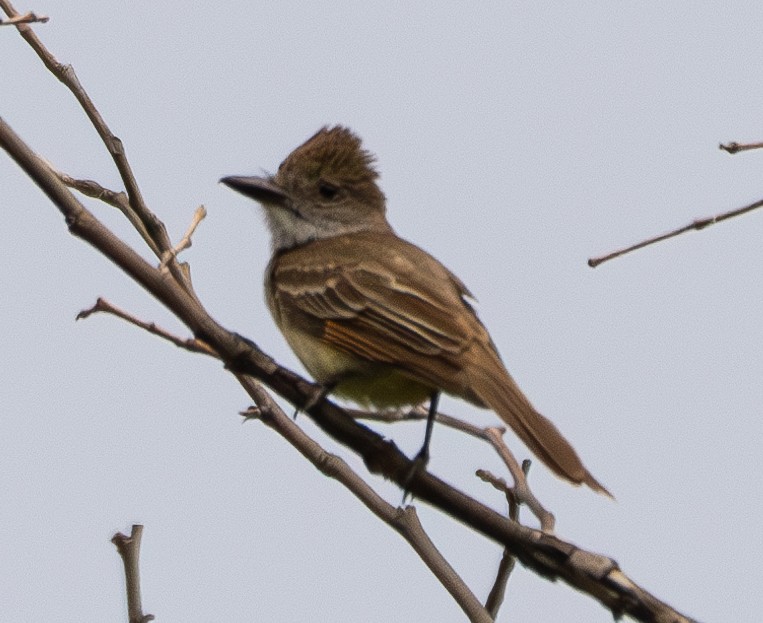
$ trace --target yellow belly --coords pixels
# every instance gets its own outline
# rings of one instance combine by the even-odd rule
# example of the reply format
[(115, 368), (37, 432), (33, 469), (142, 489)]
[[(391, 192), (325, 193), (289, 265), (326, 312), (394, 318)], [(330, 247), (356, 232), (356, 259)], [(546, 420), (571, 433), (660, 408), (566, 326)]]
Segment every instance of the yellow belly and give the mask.
[(351, 400), (365, 406), (372, 406), (382, 408), (400, 407), (410, 405), (418, 405), (431, 397), (433, 389), (407, 376), (396, 369), (385, 366), (379, 366), (370, 374), (357, 374), (348, 376), (339, 382), (333, 392), (337, 395)]
[(290, 346), (314, 379), (320, 383), (327, 385), (335, 384), (332, 394), (349, 399), (361, 405), (387, 408), (421, 404), (437, 389), (412, 378), (399, 369), (387, 364), (370, 362), (340, 350), (315, 337), (292, 330), (284, 333)]

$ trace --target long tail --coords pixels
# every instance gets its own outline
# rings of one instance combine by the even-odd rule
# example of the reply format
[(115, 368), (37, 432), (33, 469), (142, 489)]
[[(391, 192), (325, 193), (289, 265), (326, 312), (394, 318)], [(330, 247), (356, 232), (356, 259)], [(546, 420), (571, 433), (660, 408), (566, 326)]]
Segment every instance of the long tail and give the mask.
[(574, 449), (551, 421), (536, 411), (506, 370), (496, 355), (493, 359), (485, 348), (475, 359), (473, 367), (468, 365), (470, 388), (480, 401), (493, 410), (503, 419), (534, 454), (559, 476), (577, 485), (584, 484), (596, 491), (612, 497), (608, 490), (596, 480), (585, 467)]

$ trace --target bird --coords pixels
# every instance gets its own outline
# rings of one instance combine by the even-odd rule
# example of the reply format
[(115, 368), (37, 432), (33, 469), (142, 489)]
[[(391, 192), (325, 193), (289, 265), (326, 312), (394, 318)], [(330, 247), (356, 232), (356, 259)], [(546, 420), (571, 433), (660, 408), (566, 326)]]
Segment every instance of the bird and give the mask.
[(431, 432), (441, 392), (494, 411), (554, 474), (575, 485), (584, 485), (606, 495), (612, 495), (586, 468), (576, 452), (554, 424), (535, 409), (506, 368), (491, 337), (471, 304), (474, 298), (462, 281), (429, 253), (398, 236), (386, 217), (386, 198), (379, 186), (374, 154), (365, 149), (360, 138), (347, 126), (324, 126), (285, 158), (274, 175), (232, 175), (219, 181), (262, 205), (271, 236), (272, 255), (265, 272), (266, 302), (276, 324), (311, 376), (330, 393), (367, 407), (388, 408), (430, 403), (424, 446), (416, 457), (427, 464)]

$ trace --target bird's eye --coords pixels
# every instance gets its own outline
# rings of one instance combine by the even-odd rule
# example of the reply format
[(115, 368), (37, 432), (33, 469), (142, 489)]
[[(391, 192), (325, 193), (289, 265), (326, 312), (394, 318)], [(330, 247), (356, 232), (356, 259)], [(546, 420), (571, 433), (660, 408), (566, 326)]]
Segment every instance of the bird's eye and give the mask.
[(335, 198), (338, 193), (338, 187), (324, 181), (319, 182), (318, 190), (321, 196), (326, 199), (330, 200)]

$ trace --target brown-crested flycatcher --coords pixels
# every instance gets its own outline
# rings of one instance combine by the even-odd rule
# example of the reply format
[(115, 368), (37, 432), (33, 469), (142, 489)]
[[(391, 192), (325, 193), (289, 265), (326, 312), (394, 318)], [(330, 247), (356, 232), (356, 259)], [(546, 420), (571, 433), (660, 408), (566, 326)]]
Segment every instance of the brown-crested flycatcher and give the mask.
[(458, 277), (420, 248), (398, 237), (386, 219), (385, 197), (377, 184), (372, 154), (362, 148), (360, 139), (345, 127), (323, 128), (285, 158), (275, 175), (264, 177), (227, 176), (220, 181), (262, 204), (272, 236), (273, 255), (266, 270), (265, 287), (268, 307), (286, 340), (313, 377), (332, 392), (362, 404), (386, 407), (409, 405), (431, 400), (425, 444), (419, 456), (425, 459), (439, 392), (443, 391), (495, 411), (549, 468), (566, 480), (608, 493), (586, 468), (556, 426), (535, 410), (506, 370), (489, 335), (466, 299), (472, 295)]

